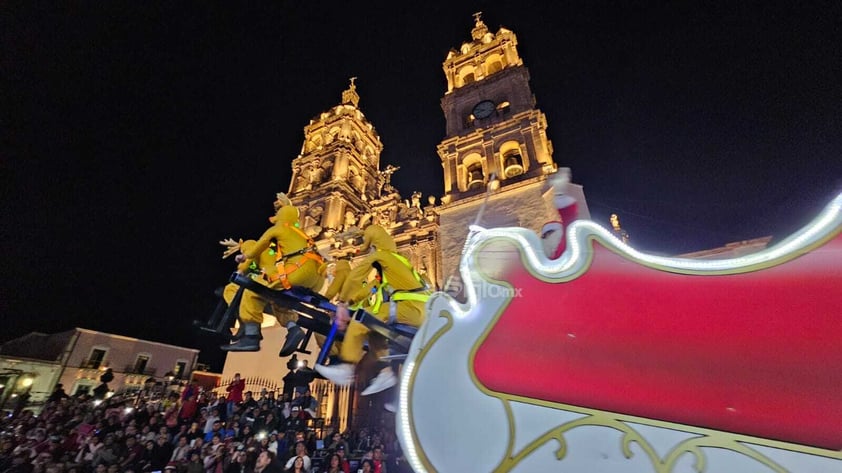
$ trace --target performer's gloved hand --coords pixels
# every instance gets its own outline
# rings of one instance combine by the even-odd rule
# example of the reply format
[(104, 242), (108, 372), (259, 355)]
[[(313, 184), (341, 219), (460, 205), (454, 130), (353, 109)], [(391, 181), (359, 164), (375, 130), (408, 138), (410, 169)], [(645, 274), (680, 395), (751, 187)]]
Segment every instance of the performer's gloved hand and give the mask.
[(344, 331), (347, 327), (350, 321), (350, 314), (347, 303), (340, 302), (336, 304), (335, 322), (337, 325), (338, 329)]

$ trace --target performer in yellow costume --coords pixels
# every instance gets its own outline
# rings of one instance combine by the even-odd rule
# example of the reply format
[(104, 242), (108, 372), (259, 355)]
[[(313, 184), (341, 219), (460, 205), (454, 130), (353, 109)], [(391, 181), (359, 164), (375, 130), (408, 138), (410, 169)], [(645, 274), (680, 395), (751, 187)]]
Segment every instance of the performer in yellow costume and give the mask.
[[(263, 314), (267, 301), (252, 291), (245, 290), (241, 298), (239, 308), (240, 329), (233, 338), (234, 343), (222, 346), (221, 349), (227, 351), (259, 351), (259, 330), (257, 339), (244, 339), (246, 323), (256, 323), (259, 328), (263, 321)], [(267, 279), (278, 272), (275, 268), (275, 247), (270, 247), (261, 253), (256, 261), (251, 261), (247, 269), (247, 274), (258, 283), (271, 287)], [(223, 259), (237, 252), (244, 253), (252, 250), (257, 243), (253, 240), (236, 242), (232, 240), (227, 240), (219, 242), (228, 248), (223, 255)], [(241, 286), (234, 283), (229, 283), (223, 289), (223, 299), (230, 305)], [(282, 313), (278, 320), (285, 325), (289, 320), (281, 320)], [(244, 256), (238, 256), (238, 260), (244, 259)]]
[[(247, 275), (255, 262), (260, 266), (260, 257), (269, 249), (271, 244), (275, 241), (273, 271), (264, 271), (263, 282), (269, 287), (281, 290), (297, 286), (316, 291), (320, 290), (324, 282), (323, 272), (319, 270), (324, 263), (316, 248), (314, 242), (298, 228), (299, 212), (284, 194), (279, 194), (277, 204), (278, 208), (275, 216), (269, 219), (273, 224), (250, 249), (243, 249), (244, 260), (239, 264), (238, 271)], [(244, 321), (241, 307), (241, 320), (243, 327), (243, 334), (241, 338), (224, 349), (228, 351), (259, 351), (260, 326), (264, 301), (259, 317), (251, 311)], [(288, 329), (292, 326), (298, 328), (294, 323), (298, 316), (274, 305), (273, 310), (281, 323), (286, 325)], [(288, 336), (285, 344), (281, 351), (281, 357), (291, 353), (297, 344)]]
[(327, 300), (333, 300), (338, 295), (340, 290), (347, 279), (351, 271), (350, 261), (343, 259), (339, 259), (333, 264), (332, 275), (332, 279), (329, 284), (323, 295)]
[[(338, 294), (342, 286), (347, 279), (351, 271), (351, 266), (349, 261), (345, 259), (340, 259), (325, 268), (327, 272), (328, 286), (322, 295), (329, 300), (333, 300)], [(341, 342), (333, 342), (330, 352), (330, 356), (334, 357), (338, 356)], [(314, 333), (318, 347), (322, 347), (327, 337), (319, 333)], [(295, 325), (293, 328), (289, 328), (289, 333), (293, 334), (296, 330), (301, 333), (301, 339), (305, 335), (299, 326)]]
[[(425, 282), (405, 257), (398, 254), (394, 241), (385, 229), (377, 225), (369, 225), (364, 232), (361, 252), (372, 251), (358, 265), (353, 268), (339, 291), (336, 316), (340, 321), (349, 319), (348, 305), (355, 306), (368, 302), (366, 309), (383, 322), (392, 321), (417, 327), (423, 323), (425, 316), (425, 303), (430, 294)], [(317, 365), (315, 370), (336, 384), (344, 386), (352, 384), (354, 377), (354, 367), (364, 355), (363, 345), (369, 329), (359, 322), (350, 321), (344, 336), (339, 355), (341, 362), (332, 366)], [(395, 385), (398, 380), (389, 367), (382, 370), (368, 388), (363, 391), (363, 395), (373, 394)], [(373, 268), (378, 273), (379, 281), (374, 288), (368, 280)]]

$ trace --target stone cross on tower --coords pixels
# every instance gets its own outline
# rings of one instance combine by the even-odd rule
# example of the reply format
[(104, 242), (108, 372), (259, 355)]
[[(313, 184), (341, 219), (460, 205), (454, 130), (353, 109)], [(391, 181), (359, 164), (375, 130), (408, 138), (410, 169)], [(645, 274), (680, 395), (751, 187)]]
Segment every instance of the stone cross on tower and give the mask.
[(481, 18), (482, 12), (477, 12), (473, 14), (475, 21), (475, 26), (472, 30), (472, 38), (475, 40), (480, 40), (488, 31), (487, 27)]

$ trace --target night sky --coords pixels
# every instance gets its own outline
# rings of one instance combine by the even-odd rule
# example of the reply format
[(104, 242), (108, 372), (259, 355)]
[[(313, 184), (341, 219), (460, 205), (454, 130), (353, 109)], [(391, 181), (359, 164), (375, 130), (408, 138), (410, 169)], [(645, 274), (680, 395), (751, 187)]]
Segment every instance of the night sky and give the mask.
[(480, 11), (491, 30), (505, 26), (516, 33), (538, 107), (547, 115), (556, 163), (572, 168), (574, 181), (583, 185), (593, 218), (605, 224), (614, 212), (640, 249), (676, 254), (766, 235), (782, 238), (814, 217), (842, 186), (842, 2), (794, 2), (770, 6), (765, 2), (540, 2), (408, 2), (284, 2), (214, 5), (203, 2), (76, 2), (64, 3), (4, 2), (0, 9), (0, 106), (3, 284), (0, 295), (1, 341), (33, 331), (53, 332), (77, 326), (204, 349), (201, 358), (221, 369), (218, 340), (196, 334), (189, 322), (207, 318), (216, 304), (212, 291), (226, 282), (234, 262), (221, 260), (220, 238), (255, 238), (267, 227), (275, 192), (288, 190), (291, 160), (300, 153), (304, 127), (312, 117), (337, 104), (350, 76), (356, 76), (361, 108), (386, 145), (380, 163), (402, 166), (392, 182), (407, 197), (415, 190), (439, 196), (443, 193), (441, 164), (435, 150), (446, 129), (439, 102), (447, 87), (441, 64), (449, 50), (470, 39), (473, 12)]

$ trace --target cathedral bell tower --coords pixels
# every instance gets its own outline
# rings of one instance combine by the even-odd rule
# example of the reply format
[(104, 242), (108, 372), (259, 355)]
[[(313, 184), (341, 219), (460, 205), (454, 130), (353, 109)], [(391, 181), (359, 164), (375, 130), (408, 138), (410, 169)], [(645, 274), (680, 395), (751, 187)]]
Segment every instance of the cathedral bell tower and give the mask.
[[(552, 205), (552, 193), (546, 179), (557, 171), (552, 145), (547, 136), (547, 118), (538, 108), (529, 83), (529, 73), (517, 51), (517, 37), (512, 31), (502, 27), (495, 33), (490, 31), (477, 12), (470, 39), (457, 50), (451, 49), (443, 63), (448, 88), (440, 102), (446, 119), (446, 134), (437, 149), (444, 172), (444, 193), (438, 210), (440, 217), (439, 234), (445, 278), (456, 273), (468, 227), (479, 214), (492, 175), (496, 176), (497, 188), (490, 199), (479, 223), (486, 228), (516, 226), (538, 230), (545, 222), (559, 219)], [(590, 217), (581, 186), (569, 184), (570, 193), (579, 203), (579, 216), (586, 218)]]
[(552, 158), (552, 146), (546, 135), (547, 123), (545, 115), (535, 107), (535, 99), (529, 84), (529, 73), (518, 53), (516, 34), (502, 26), (496, 33), (492, 33), (477, 13), (470, 41), (462, 44), (459, 50), (451, 50), (443, 64), (448, 88), (440, 103), (446, 118), (446, 138), (437, 146), (444, 170), (445, 187), (444, 204), (483, 192), (491, 174), (496, 174), (502, 187), (531, 178), (549, 174), (557, 170)]
[(304, 130), (304, 140), (300, 155), (292, 161), (293, 173), (288, 194), (292, 201), (301, 211), (301, 222), (303, 230), (314, 239), (331, 236), (356, 223), (357, 216), (370, 212), (370, 202), (380, 197), (382, 179), (379, 172), (379, 161), (383, 146), (377, 133), (358, 107), (360, 98), (356, 91), (355, 78), (351, 78), (348, 89), (342, 92), (341, 103), (311, 120)]

